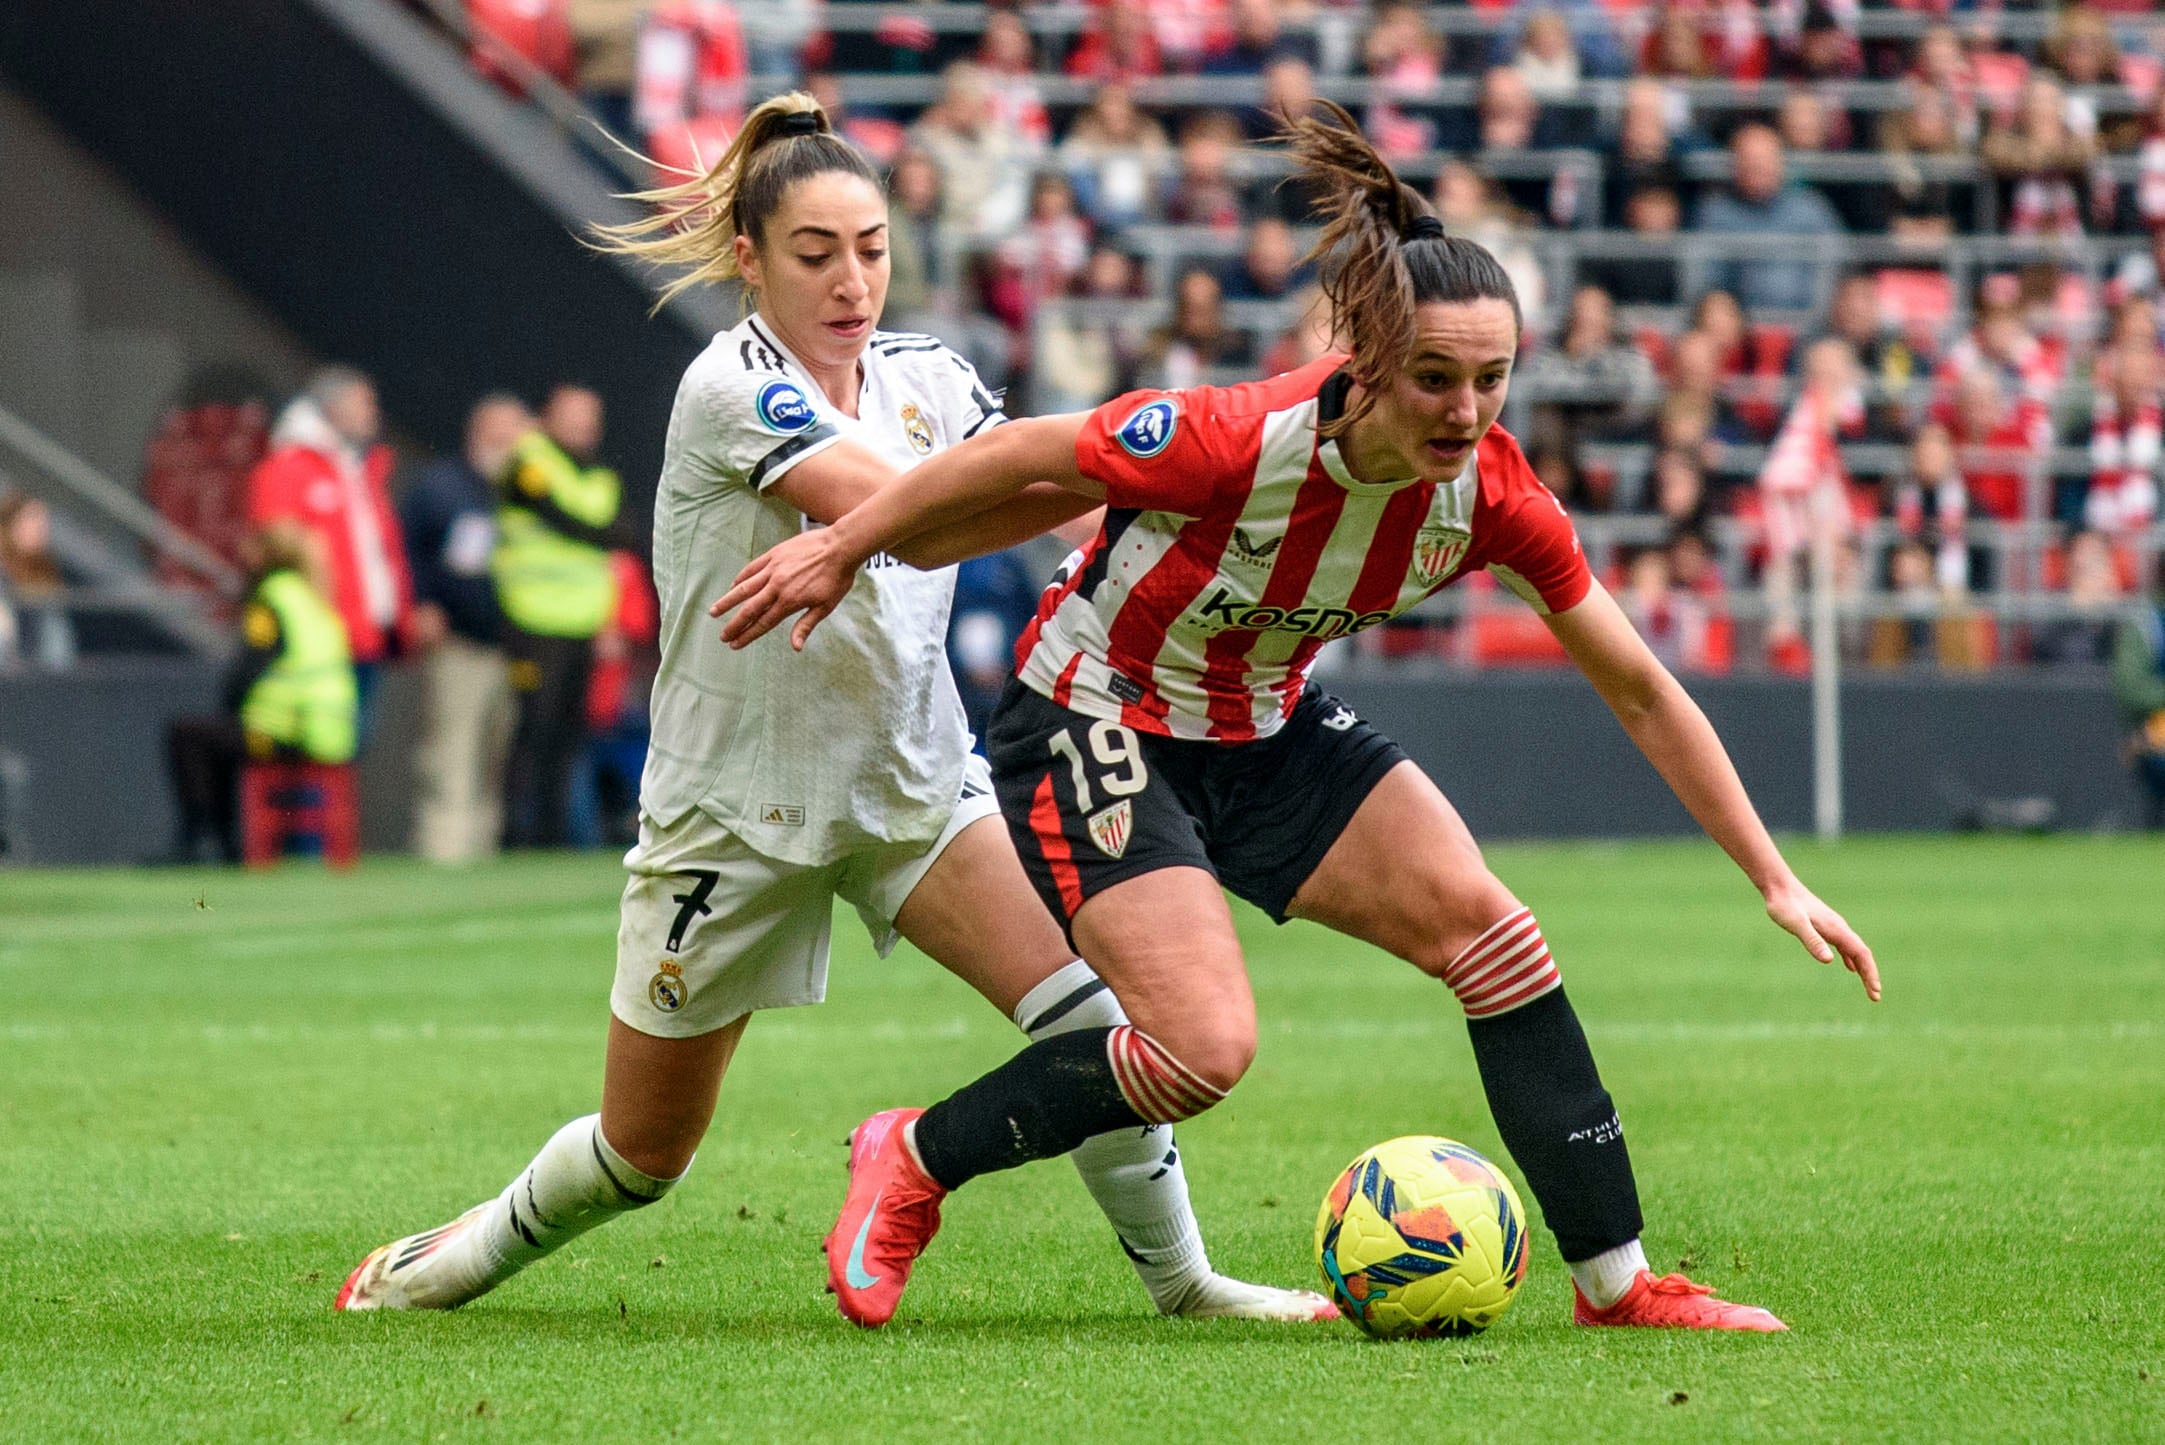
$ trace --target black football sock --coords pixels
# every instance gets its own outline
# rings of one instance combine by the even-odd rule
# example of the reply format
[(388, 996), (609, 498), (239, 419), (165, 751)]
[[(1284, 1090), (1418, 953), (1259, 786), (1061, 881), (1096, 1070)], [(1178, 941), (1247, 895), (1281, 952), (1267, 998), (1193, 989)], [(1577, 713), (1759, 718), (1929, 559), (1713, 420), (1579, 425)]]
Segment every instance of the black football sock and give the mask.
[(954, 1189), (977, 1176), (1068, 1153), (1093, 1136), (1120, 1128), (1138, 1128), (1147, 1123), (1123, 1097), (1109, 1058), (1107, 1040), (1113, 1029), (1095, 1026), (1044, 1039), (927, 1110), (916, 1121), (914, 1136), (917, 1152), (928, 1174), (945, 1188)]
[(1617, 1111), (1601, 1082), (1581, 1025), (1561, 988), (1503, 1014), (1468, 1021), (1468, 1028), (1489, 1105), (1503, 1141), (1537, 1199), (1567, 1261), (1584, 1260), (1637, 1238), (1643, 1226), (1635, 1182)]

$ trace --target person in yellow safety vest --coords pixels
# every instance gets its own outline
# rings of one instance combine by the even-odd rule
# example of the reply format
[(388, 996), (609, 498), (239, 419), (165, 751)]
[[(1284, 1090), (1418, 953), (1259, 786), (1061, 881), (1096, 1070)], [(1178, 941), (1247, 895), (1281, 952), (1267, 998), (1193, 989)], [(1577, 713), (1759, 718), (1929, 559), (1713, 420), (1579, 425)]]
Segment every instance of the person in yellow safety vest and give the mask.
[[(317, 581), (306, 575), (306, 561), (281, 556), (267, 564), (244, 606), (242, 668), (255, 674), (240, 684), (239, 721), (250, 758), (297, 758), (328, 764), (351, 763), (357, 748), (358, 697), (355, 671), (344, 624)], [(267, 557), (293, 539), (266, 545)]]
[(593, 659), (593, 642), (615, 610), (616, 584), (610, 556), (622, 490), (615, 472), (596, 464), (603, 433), (602, 399), (588, 388), (568, 384), (555, 387), (539, 414), (539, 428), (520, 439), (498, 480), (498, 536), (491, 566), (505, 620), (505, 650), (518, 711), (506, 772), (506, 846), (559, 847), (567, 841), (566, 822), (572, 767), (586, 741), (585, 701)]
[(355, 671), (345, 626), (329, 599), (321, 540), (297, 521), (279, 520), (250, 536), (243, 545), (252, 580), (242, 615), (242, 648), (224, 677), (222, 715), (178, 718), (168, 727), (168, 769), (181, 807), (175, 861), (199, 861), (207, 850), (229, 862), (239, 858), (235, 797), (239, 771), (244, 760), (302, 760), (333, 764), (351, 763), (356, 751), (358, 709)]

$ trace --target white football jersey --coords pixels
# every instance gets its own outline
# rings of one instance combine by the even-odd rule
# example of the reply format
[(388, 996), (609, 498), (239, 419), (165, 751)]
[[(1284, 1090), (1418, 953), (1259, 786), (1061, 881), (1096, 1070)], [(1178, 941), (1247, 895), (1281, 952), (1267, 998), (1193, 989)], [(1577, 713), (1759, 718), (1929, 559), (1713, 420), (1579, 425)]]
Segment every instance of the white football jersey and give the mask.
[(652, 734), (641, 792), (642, 810), (664, 828), (700, 808), (763, 855), (817, 867), (872, 843), (935, 841), (958, 799), (969, 740), (944, 647), (955, 571), (920, 572), (882, 554), (866, 565), (849, 595), (798, 655), (784, 624), (740, 652), (726, 646), (706, 608), (727, 591), (749, 560), (810, 524), (769, 489), (796, 465), (846, 437), (903, 468), (1005, 419), (969, 363), (929, 335), (875, 332), (865, 352), (858, 418), (843, 416), (757, 314), (715, 339), (687, 371), (674, 402), (655, 510), (654, 571), (660, 602), (661, 663), (652, 694)]

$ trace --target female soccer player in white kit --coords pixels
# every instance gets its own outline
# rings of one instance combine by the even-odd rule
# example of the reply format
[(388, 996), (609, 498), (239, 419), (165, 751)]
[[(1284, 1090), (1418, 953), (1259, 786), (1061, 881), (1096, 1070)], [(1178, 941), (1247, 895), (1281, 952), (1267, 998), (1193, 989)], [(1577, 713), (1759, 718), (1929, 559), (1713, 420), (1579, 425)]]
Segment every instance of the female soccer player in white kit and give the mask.
[[(758, 308), (693, 362), (675, 399), (656, 509), (654, 554), (663, 630), (638, 844), (628, 856), (601, 1112), (568, 1123), (501, 1194), (437, 1228), (377, 1248), (350, 1275), (336, 1308), (454, 1308), (606, 1219), (657, 1201), (682, 1179), (712, 1118), (720, 1082), (751, 1012), (823, 999), (833, 897), (853, 903), (883, 954), (907, 937), (1039, 1039), (1124, 1021), (1114, 994), (1074, 954), (1030, 887), (1000, 819), (984, 763), (972, 754), (943, 647), (956, 558), (1022, 540), (1078, 515), (1091, 504), (1057, 488), (1035, 489), (1009, 508), (911, 545), (908, 566), (874, 557), (816, 645), (797, 657), (784, 641), (735, 653), (705, 625), (705, 607), (751, 558), (813, 521), (831, 522), (918, 460), (1006, 420), (967, 362), (931, 337), (876, 331), (887, 283), (887, 207), (876, 177), (809, 97), (789, 94), (757, 107), (730, 149), (708, 174), (646, 197), (664, 208), (652, 219), (604, 234), (615, 250), (694, 267), (675, 286), (742, 279)], [(1078, 1168), (1163, 1314), (1307, 1320), (1336, 1316), (1321, 1295), (1245, 1284), (1209, 1269), (1169, 1128), (1112, 1132), (1075, 1150)]]

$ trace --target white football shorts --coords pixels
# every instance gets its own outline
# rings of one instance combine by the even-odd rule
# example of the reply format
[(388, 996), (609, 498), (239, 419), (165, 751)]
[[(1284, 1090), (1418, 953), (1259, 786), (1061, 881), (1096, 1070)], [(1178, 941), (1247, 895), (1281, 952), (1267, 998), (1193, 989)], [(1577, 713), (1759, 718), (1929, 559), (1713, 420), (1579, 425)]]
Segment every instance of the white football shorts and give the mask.
[(622, 898), (617, 965), (611, 1000), (613, 1015), (634, 1030), (659, 1037), (696, 1037), (716, 1030), (753, 1011), (819, 1003), (825, 997), (834, 897), (853, 904), (883, 958), (900, 941), (893, 922), (910, 894), (954, 838), (973, 823), (999, 814), (986, 761), (973, 753), (967, 760), (961, 797), (939, 837), (931, 844), (881, 844), (821, 866), (784, 863), (761, 854), (696, 808), (671, 828), (659, 828), (642, 815), (638, 843), (625, 857), (629, 878)]

